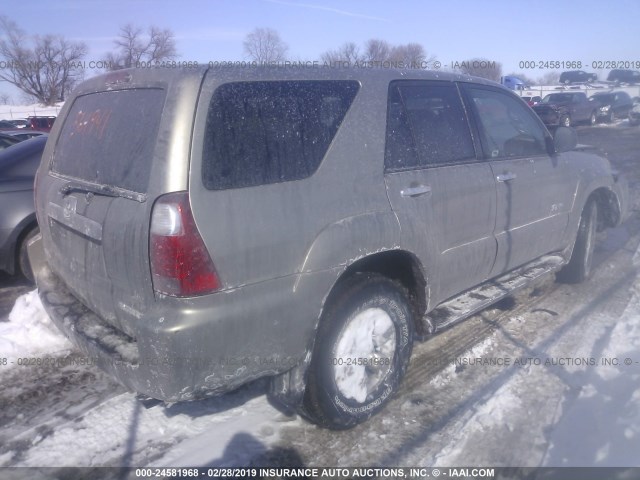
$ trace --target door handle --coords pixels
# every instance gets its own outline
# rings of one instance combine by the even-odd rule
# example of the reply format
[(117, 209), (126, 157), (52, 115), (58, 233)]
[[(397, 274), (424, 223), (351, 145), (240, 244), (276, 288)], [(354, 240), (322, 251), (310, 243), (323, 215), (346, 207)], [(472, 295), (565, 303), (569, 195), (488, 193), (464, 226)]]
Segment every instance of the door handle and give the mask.
[(499, 182), (505, 182), (516, 179), (516, 174), (514, 173), (508, 172), (506, 173), (497, 175), (495, 179)]
[(402, 197), (414, 197), (431, 193), (431, 187), (424, 185), (419, 185), (414, 187), (410, 187), (402, 190), (400, 193)]

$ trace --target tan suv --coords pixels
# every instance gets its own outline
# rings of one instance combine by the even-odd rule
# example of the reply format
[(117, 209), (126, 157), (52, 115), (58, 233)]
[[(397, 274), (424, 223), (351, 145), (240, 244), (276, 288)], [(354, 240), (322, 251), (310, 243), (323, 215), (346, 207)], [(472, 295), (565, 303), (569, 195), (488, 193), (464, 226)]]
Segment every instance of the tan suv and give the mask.
[(130, 389), (170, 402), (226, 392), (256, 378), (272, 377), (272, 398), (327, 428), (348, 428), (370, 417), (388, 402), (406, 371), (416, 331), (425, 337), (472, 314), (540, 275), (559, 270), (566, 279), (579, 282), (589, 275), (595, 230), (616, 225), (626, 216), (625, 185), (602, 156), (572, 150), (577, 141), (573, 130), (559, 127), (554, 140), (531, 109), (509, 90), (486, 80), (459, 75), (386, 69), (274, 68), (123, 70), (86, 80), (66, 103), (51, 133), (36, 180), (36, 206), (42, 237), (30, 249), (42, 302), (56, 324), (88, 355)]

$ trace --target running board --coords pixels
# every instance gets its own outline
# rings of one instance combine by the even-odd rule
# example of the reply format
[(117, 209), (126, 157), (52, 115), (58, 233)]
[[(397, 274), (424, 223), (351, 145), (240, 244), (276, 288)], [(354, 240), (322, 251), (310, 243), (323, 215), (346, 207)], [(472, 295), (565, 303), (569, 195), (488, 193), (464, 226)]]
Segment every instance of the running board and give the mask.
[(425, 332), (434, 333), (457, 322), (465, 319), (486, 308), (498, 301), (531, 284), (534, 280), (552, 272), (559, 270), (564, 264), (563, 258), (558, 255), (546, 255), (532, 262), (486, 282), (442, 303), (422, 319)]

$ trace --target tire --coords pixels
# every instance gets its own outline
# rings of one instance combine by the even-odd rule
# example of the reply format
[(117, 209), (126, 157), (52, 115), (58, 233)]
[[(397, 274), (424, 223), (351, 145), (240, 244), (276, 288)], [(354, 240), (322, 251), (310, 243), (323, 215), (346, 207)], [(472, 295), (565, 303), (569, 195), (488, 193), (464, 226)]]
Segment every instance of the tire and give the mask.
[(615, 113), (612, 109), (608, 117), (608, 123), (614, 123), (616, 119)]
[(569, 115), (565, 115), (561, 116), (559, 123), (560, 126), (569, 127), (571, 126), (571, 119)]
[(36, 226), (27, 232), (22, 238), (18, 247), (17, 266), (17, 271), (30, 282), (34, 284), (34, 276), (29, 259), (27, 249), (28, 242), (36, 235), (39, 233), (39, 227)]
[(595, 112), (592, 112), (589, 119), (589, 125), (592, 126), (596, 124), (597, 122), (597, 116)]
[(407, 368), (411, 354), (414, 328), (412, 311), (406, 291), (399, 283), (377, 274), (361, 273), (347, 279), (340, 287), (340, 294), (331, 299), (319, 325), (304, 396), (302, 414), (318, 425), (332, 429), (347, 429), (365, 421), (383, 408), (397, 388)]
[(590, 276), (597, 226), (597, 206), (594, 200), (589, 200), (582, 213), (577, 235), (570, 261), (558, 274), (559, 280), (568, 283), (579, 283), (584, 281)]

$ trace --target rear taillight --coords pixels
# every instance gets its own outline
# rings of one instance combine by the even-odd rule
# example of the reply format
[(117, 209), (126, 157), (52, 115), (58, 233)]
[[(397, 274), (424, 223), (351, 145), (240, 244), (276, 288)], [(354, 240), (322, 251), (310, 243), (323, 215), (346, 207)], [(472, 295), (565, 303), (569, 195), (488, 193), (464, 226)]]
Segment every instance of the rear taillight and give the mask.
[(150, 256), (154, 290), (159, 293), (179, 297), (203, 295), (217, 290), (221, 287), (214, 265), (197, 228), (190, 207), (188, 192), (176, 192), (159, 197), (153, 208), (150, 231)]

